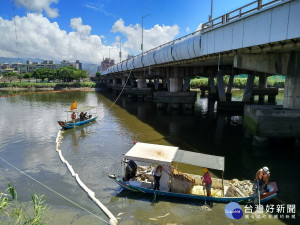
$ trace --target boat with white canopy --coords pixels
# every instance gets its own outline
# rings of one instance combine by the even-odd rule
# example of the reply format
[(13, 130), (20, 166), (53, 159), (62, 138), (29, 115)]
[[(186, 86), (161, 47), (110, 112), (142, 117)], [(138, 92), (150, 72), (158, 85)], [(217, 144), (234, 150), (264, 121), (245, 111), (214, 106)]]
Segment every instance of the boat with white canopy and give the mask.
[[(122, 179), (112, 173), (108, 176), (123, 188), (127, 190), (146, 193), (156, 195), (162, 195), (172, 197), (177, 197), (225, 203), (230, 202), (250, 203), (258, 198), (258, 192), (255, 184), (249, 180), (240, 181), (236, 179), (230, 180), (224, 180), (223, 176), (225, 168), (225, 158), (221, 156), (217, 156), (181, 150), (177, 147), (137, 142), (124, 156), (123, 160), (125, 176)], [(197, 174), (192, 174), (186, 173), (177, 169), (178, 164), (190, 165), (198, 167), (200, 173), (203, 168), (207, 168), (222, 171), (222, 179), (212, 178), (211, 196), (206, 196), (201, 179), (203, 175)], [(268, 192), (259, 193), (260, 202), (265, 202), (276, 196), (278, 191), (276, 182), (270, 182), (268, 185)], [(158, 165), (161, 165), (166, 173), (162, 173), (160, 181), (160, 190), (153, 190), (154, 179), (151, 171)]]
[[(82, 106), (75, 109), (70, 110), (66, 111), (67, 113), (67, 120), (63, 121), (57, 121), (60, 126), (64, 129), (69, 129), (86, 124), (95, 120), (98, 116), (98, 114), (96, 113), (90, 112), (93, 111), (91, 110), (96, 108), (96, 106)], [(74, 112), (76, 115), (76, 119), (72, 121), (73, 120), (69, 120), (68, 122), (69, 115), (70, 115)], [(85, 115), (81, 118), (80, 119), (80, 114), (81, 112)]]

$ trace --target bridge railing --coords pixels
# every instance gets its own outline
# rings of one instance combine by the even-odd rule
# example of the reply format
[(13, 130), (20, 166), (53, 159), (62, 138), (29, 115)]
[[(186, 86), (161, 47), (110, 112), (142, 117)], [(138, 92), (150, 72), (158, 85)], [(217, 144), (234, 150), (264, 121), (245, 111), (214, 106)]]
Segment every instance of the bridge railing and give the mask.
[[(263, 8), (265, 8), (270, 5), (275, 4), (282, 1), (283, 0), (256, 0), (248, 4), (230, 12), (214, 19), (203, 24), (202, 23), (201, 29), (189, 34), (158, 46), (154, 48), (139, 54), (135, 56), (135, 57), (139, 56), (143, 54), (144, 55), (150, 52), (151, 51), (158, 49), (164, 46), (175, 42), (176, 41), (186, 38), (197, 33), (200, 33), (206, 30), (216, 27), (220, 26), (234, 20), (242, 17), (253, 12), (260, 10)], [(129, 60), (130, 59), (126, 59), (119, 63), (122, 63)]]
[(251, 13), (259, 10), (275, 3), (282, 1), (283, 0), (274, 0), (270, 1), (270, 0), (265, 2), (262, 0), (257, 0), (230, 12), (226, 14), (216, 18), (206, 23), (202, 24), (201, 31), (202, 31), (219, 26), (236, 19)]

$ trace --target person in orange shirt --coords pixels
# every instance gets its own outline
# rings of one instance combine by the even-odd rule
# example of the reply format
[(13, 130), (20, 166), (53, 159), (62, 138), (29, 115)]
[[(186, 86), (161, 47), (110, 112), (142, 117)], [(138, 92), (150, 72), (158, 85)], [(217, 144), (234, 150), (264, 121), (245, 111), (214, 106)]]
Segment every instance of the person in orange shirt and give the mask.
[(76, 115), (74, 111), (71, 116), (72, 120), (72, 123), (75, 123), (76, 117)]

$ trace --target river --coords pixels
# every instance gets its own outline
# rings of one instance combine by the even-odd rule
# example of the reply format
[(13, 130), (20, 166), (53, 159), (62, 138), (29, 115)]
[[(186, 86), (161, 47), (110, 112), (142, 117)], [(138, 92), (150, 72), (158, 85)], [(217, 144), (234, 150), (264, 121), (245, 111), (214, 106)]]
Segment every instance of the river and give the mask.
[[(300, 184), (299, 165), (299, 151), (295, 150), (290, 140), (274, 140), (270, 147), (260, 148), (253, 148), (243, 134), (242, 115), (238, 114), (217, 114), (215, 105), (208, 103), (207, 98), (202, 98), (198, 95), (194, 115), (184, 115), (175, 113), (168, 115), (156, 112), (155, 105), (149, 102), (133, 102), (122, 96), (115, 105), (110, 107), (117, 96), (104, 92), (78, 92), (44, 93), (34, 93), (10, 97), (0, 98), (0, 156), (21, 170), (57, 192), (107, 221), (109, 220), (78, 185), (64, 164), (62, 164), (55, 149), (57, 134), (60, 128), (56, 121), (66, 119), (66, 111), (76, 99), (79, 105), (93, 105), (97, 106), (98, 119), (91, 124), (62, 132), (60, 148), (65, 158), (73, 167), (85, 184), (96, 193), (96, 197), (118, 218), (120, 224), (296, 224), (299, 214), (297, 207), (297, 219), (276, 219), (272, 218), (260, 219), (255, 218), (232, 220), (226, 217), (224, 213), (225, 204), (217, 204), (211, 209), (196, 201), (177, 199), (169, 199), (158, 196), (154, 202), (152, 196), (124, 191), (108, 177), (108, 173), (122, 174), (121, 159), (123, 154), (132, 147), (134, 141), (177, 146), (184, 150), (225, 156), (225, 179), (253, 179), (257, 170), (266, 164), (271, 170), (271, 180), (276, 180), (281, 190), (280, 195), (269, 204), (295, 204), (300, 206), (300, 197), (298, 193)], [(5, 190), (7, 181), (11, 183), (18, 193), (19, 200), (23, 202), (30, 201), (31, 194), (35, 193), (44, 194), (47, 198), (47, 202), (51, 207), (48, 214), (51, 218), (48, 224), (106, 224), (102, 220), (81, 209), (22, 174), (4, 162), (0, 160), (0, 189)], [(235, 91), (233, 96), (235, 100), (240, 100), (241, 92)], [(220, 177), (219, 171), (211, 171), (212, 177)], [(282, 104), (282, 91), (277, 102)], [(195, 168), (190, 167), (185, 169), (195, 173)], [(0, 95), (8, 94), (1, 91)]]

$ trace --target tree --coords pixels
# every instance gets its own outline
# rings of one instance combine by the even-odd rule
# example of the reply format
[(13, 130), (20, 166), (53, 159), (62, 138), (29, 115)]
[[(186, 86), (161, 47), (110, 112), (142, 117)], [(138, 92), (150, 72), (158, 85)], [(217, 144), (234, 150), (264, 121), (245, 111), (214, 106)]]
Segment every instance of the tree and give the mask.
[(30, 79), (32, 77), (32, 73), (25, 73), (23, 76), (24, 79)]
[(4, 74), (4, 77), (8, 80), (10, 81), (10, 84), (12, 80), (16, 77), (16, 73), (12, 72), (8, 72)]
[(96, 72), (96, 77), (99, 78), (100, 78), (101, 75), (100, 72)]
[(64, 80), (66, 82), (70, 82), (74, 80), (76, 80), (80, 81), (80, 79), (85, 78), (89, 77), (88, 76), (86, 72), (86, 71), (79, 70), (73, 67), (63, 67), (57, 70), (57, 75), (58, 79)]
[(17, 77), (19, 79), (20, 83), (24, 77), (24, 75), (22, 74), (18, 74)]
[(33, 74), (33, 76), (37, 79), (41, 79), (43, 81), (46, 79), (48, 79), (48, 81), (53, 80), (55, 75), (55, 71), (51, 69), (47, 68), (39, 68), (41, 69), (36, 69)]

